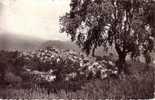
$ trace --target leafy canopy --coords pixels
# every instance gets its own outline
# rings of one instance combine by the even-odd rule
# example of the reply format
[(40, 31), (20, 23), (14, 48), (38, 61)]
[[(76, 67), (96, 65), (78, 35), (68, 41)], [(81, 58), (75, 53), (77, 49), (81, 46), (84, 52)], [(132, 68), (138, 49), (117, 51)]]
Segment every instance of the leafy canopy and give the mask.
[(140, 52), (144, 54), (146, 54), (152, 50), (153, 50), (153, 43), (155, 36), (155, 1), (153, 0), (71, 0), (70, 7), (70, 12), (60, 18), (61, 30), (61, 32), (65, 32), (71, 36), (71, 40), (76, 42), (87, 54), (89, 54), (91, 49), (95, 46), (102, 46), (106, 48), (110, 47), (114, 45), (118, 55), (125, 55), (130, 52), (131, 52), (132, 56), (137, 56)]

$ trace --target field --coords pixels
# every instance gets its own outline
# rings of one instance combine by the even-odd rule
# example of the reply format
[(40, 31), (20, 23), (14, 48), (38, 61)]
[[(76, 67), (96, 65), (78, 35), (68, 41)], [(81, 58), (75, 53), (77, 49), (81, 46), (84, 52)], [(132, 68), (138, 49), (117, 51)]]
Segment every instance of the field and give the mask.
[(126, 74), (122, 73), (117, 77), (117, 69), (115, 66), (115, 61), (111, 58), (107, 57), (103, 57), (97, 58), (87, 57), (86, 55), (69, 50), (59, 50), (55, 48), (47, 48), (31, 52), (15, 52), (1, 51), (0, 55), (1, 59), (0, 63), (1, 77), (0, 98), (6, 99), (9, 98), (13, 99), (17, 99), (21, 98), (26, 99), (59, 99), (102, 99), (108, 98), (109, 99), (127, 99), (131, 98), (134, 99), (138, 98), (145, 99), (149, 99), (154, 98), (154, 84), (155, 86), (154, 73), (155, 69), (153, 64), (147, 65), (143, 63), (137, 61), (133, 62), (134, 61), (128, 61), (126, 66), (130, 72)]

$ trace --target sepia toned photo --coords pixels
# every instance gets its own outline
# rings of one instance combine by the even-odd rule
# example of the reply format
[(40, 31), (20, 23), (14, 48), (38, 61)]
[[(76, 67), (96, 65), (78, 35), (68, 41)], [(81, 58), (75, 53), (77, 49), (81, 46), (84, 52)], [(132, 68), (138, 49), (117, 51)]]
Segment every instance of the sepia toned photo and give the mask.
[(0, 0), (0, 100), (15, 99), (27, 99), (25, 100), (34, 99), (55, 100), (59, 99), (64, 100), (100, 100), (109, 99), (113, 100), (142, 99), (155, 99), (155, 0)]

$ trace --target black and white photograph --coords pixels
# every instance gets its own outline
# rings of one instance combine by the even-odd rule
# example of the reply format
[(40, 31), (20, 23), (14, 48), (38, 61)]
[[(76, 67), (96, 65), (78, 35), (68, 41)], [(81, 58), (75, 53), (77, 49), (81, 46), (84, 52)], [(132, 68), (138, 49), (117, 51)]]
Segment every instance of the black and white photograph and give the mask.
[(33, 99), (40, 100), (102, 100), (106, 99), (109, 100), (148, 99), (155, 100), (155, 0), (0, 0), (0, 100), (9, 100), (24, 99), (29, 100)]

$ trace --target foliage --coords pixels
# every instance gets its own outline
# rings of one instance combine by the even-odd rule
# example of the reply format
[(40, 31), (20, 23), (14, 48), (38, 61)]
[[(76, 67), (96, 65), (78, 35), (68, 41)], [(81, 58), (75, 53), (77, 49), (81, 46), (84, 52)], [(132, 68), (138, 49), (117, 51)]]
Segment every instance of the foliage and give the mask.
[[(71, 50), (59, 50), (55, 48), (45, 48), (47, 49), (42, 49), (30, 52), (22, 52), (20, 53), (20, 57), (24, 59), (28, 63), (25, 63), (24, 67), (23, 67), (25, 71), (24, 71), (22, 76), (24, 80), (31, 81), (38, 84), (42, 87), (50, 87), (53, 92), (52, 88), (53, 89), (63, 89), (61, 88), (68, 90), (76, 90), (81, 88), (81, 86), (89, 80), (96, 79), (102, 79), (102, 80), (113, 75), (117, 74), (117, 70), (115, 66), (115, 63), (109, 59), (106, 59), (102, 58), (102, 60), (98, 60), (94, 58), (91, 58), (93, 59), (87, 57), (83, 54), (77, 53)], [(63, 82), (65, 84), (60, 84)]]
[(17, 86), (17, 84), (22, 82), (22, 81), (21, 77), (15, 75), (11, 72), (7, 72), (9, 73), (6, 73), (4, 77), (6, 82), (11, 83), (13, 83), (15, 85), (16, 84)]
[[(4, 76), (8, 76), (8, 79), (16, 80), (16, 76), (19, 76), (20, 75), (22, 71), (22, 67), (24, 63), (23, 64), (23, 59), (19, 57), (19, 52), (17, 51), (0, 51), (0, 76), (1, 76), (0, 78), (1, 82), (7, 81), (5, 79), (6, 77)], [(11, 73), (13, 74), (10, 74)], [(10, 78), (11, 77), (13, 78)]]
[[(16, 65), (16, 64), (9, 62), (11, 66), (7, 67), (11, 70), (5, 69), (4, 79), (12, 86), (6, 86), (0, 85), (1, 90), (0, 93), (0, 98), (16, 98), (14, 99), (21, 98), (31, 99), (36, 98), (49, 99), (53, 98), (74, 99), (72, 98), (83, 99), (103, 99), (107, 98), (112, 99), (117, 99), (140, 98), (153, 98), (154, 87), (154, 70), (152, 67), (146, 68), (145, 64), (141, 63), (135, 63), (130, 66), (129, 69), (131, 73), (130, 75), (126, 75), (122, 74), (118, 77), (111, 76), (114, 71), (115, 73), (115, 67), (110, 59), (105, 60), (105, 59), (96, 60), (95, 58), (89, 58), (83, 55), (81, 55), (72, 51), (60, 50), (52, 48), (48, 49), (41, 49), (36, 51), (30, 52), (22, 52), (18, 54), (18, 57), (12, 57), (10, 56), (15, 53), (7, 52), (1, 54), (5, 54), (5, 59), (10, 59), (14, 60), (14, 58), (21, 59), (17, 61), (25, 62), (23, 66), (20, 66), (21, 70), (18, 70), (20, 74), (16, 74), (13, 70), (20, 68), (12, 65)], [(44, 66), (42, 65), (47, 63), (52, 55), (55, 56), (50, 60), (51, 64), (48, 70), (44, 70)], [(98, 70), (105, 72), (101, 76), (103, 75), (103, 80), (97, 72), (97, 68), (101, 65), (103, 69)], [(38, 59), (39, 63), (35, 64), (32, 64), (33, 58)], [(82, 70), (78, 70), (85, 68), (82, 75), (78, 74)], [(36, 56), (36, 55), (44, 53), (44, 56)], [(55, 78), (58, 78), (57, 74), (61, 76), (59, 80)], [(41, 66), (39, 67), (34, 67), (30, 65)], [(61, 71), (56, 74), (56, 73), (59, 69)], [(77, 73), (77, 77), (75, 77), (75, 72)], [(49, 54), (49, 58), (45, 57)], [(37, 68), (41, 68), (42, 66), (43, 68), (38, 70)], [(96, 74), (93, 76), (94, 71)], [(91, 72), (93, 74), (87, 74)], [(88, 75), (90, 77), (84, 77)], [(55, 50), (57, 53), (54, 54)], [(56, 60), (59, 58), (61, 60)], [(41, 65), (38, 64), (44, 63)], [(53, 62), (55, 62), (53, 66)], [(8, 67), (12, 67), (11, 69)]]
[[(73, 51), (71, 51), (59, 50), (55, 48), (51, 48), (49, 49), (41, 49), (36, 51), (30, 52), (25, 52), (21, 53), (21, 57), (22, 57), (30, 62), (25, 65), (26, 70), (27, 69), (33, 70), (29, 72), (31, 72), (36, 71), (36, 74), (38, 70), (39, 71), (44, 72), (48, 74), (50, 74), (50, 72), (54, 75), (56, 75), (56, 81), (62, 80), (66, 80), (79, 79), (78, 77), (88, 78), (97, 78), (97, 74), (98, 76), (98, 78), (104, 79), (105, 76), (105, 78), (112, 74), (116, 74), (117, 73), (117, 69), (115, 69), (115, 65), (113, 61), (107, 60), (96, 61), (94, 60), (91, 61), (89, 58), (83, 57), (85, 56), (81, 54), (81, 55)], [(36, 60), (33, 59), (37, 59), (37, 63)], [(40, 73), (38, 72), (38, 74), (42, 74)]]
[(70, 7), (71, 8), (70, 12), (60, 18), (61, 30), (63, 32), (65, 32), (71, 36), (71, 40), (76, 42), (87, 54), (89, 54), (91, 49), (93, 48), (97, 48), (98, 46), (102, 46), (105, 48), (113, 47), (114, 46), (116, 51), (117, 51), (119, 58), (118, 64), (118, 69), (120, 70), (124, 69), (125, 59), (126, 55), (130, 53), (131, 57), (135, 57), (139, 55), (139, 54), (143, 54), (146, 55), (146, 59), (149, 63), (150, 62), (148, 54), (152, 51), (154, 44), (153, 46), (153, 42), (155, 37), (155, 2), (152, 0), (71, 0)]
[(116, 79), (111, 77), (107, 79), (103, 80), (97, 80), (99, 79), (89, 81), (89, 83), (86, 83), (85, 86), (83, 86), (81, 90), (75, 91), (76, 92), (70, 91), (60, 90), (56, 93), (48, 93), (48, 91), (46, 89), (36, 86), (32, 88), (28, 89), (16, 88), (2, 88), (3, 91), (0, 91), (0, 98), (7, 99), (11, 99), (9, 98), (16, 99), (40, 99), (134, 99), (140, 99), (138, 98), (145, 99), (149, 99), (153, 98), (153, 94), (154, 90), (153, 86), (154, 84), (154, 77), (153, 70), (151, 69), (147, 71), (141, 70), (146, 66), (139, 64), (135, 64), (137, 65), (132, 65), (132, 67), (135, 72), (128, 76), (124, 76), (122, 73), (120, 76), (121, 78)]

